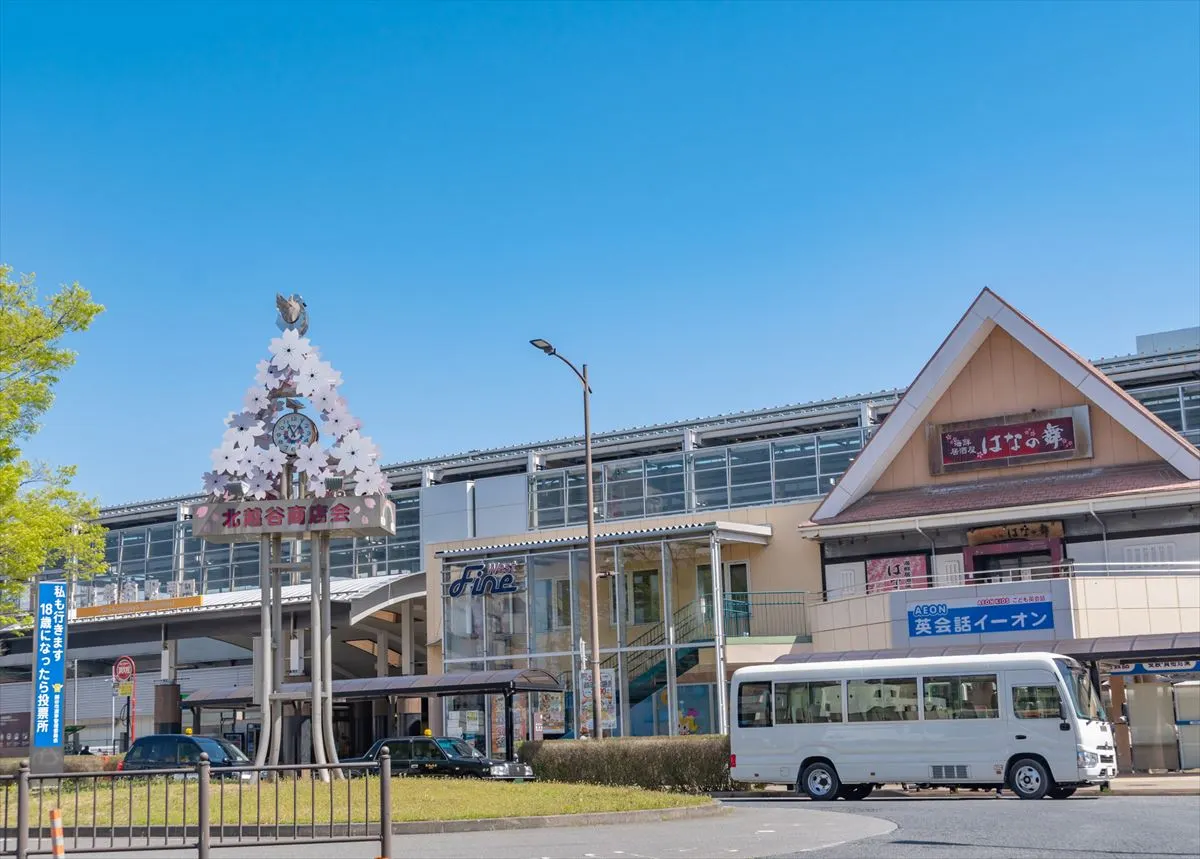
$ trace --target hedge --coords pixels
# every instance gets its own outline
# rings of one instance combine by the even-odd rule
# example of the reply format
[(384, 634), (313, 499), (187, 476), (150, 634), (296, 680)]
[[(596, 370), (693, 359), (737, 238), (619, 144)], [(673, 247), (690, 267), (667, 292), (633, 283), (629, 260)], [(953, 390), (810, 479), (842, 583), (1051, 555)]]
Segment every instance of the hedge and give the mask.
[[(64, 772), (69, 773), (116, 771), (124, 755), (71, 755), (64, 758)], [(26, 758), (12, 757), (14, 758), (0, 758), (0, 775), (15, 775), (19, 770), (21, 760)]]
[(638, 787), (688, 793), (706, 793), (730, 789), (729, 756), (729, 737), (724, 735), (694, 735), (675, 737), (637, 737), (594, 740), (564, 740), (524, 742), (518, 750), (520, 759), (532, 766), (537, 779), (552, 781)]

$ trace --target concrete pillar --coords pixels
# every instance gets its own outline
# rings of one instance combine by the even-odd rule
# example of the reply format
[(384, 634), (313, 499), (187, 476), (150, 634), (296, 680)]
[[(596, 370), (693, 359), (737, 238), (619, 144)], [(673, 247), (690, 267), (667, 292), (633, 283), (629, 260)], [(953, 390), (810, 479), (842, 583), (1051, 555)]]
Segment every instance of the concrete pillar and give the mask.
[(413, 674), (415, 639), (413, 625), (413, 610), (411, 600), (406, 600), (401, 605), (400, 615), (401, 621), (401, 673), (406, 676)]

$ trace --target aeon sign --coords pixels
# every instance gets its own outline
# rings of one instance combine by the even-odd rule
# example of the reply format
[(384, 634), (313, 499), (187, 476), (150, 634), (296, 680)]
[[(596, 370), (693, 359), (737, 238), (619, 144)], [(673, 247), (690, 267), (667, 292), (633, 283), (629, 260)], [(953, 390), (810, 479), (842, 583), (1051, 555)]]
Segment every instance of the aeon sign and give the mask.
[(521, 589), (517, 579), (519, 565), (514, 562), (492, 562), (467, 565), (462, 569), (460, 577), (450, 582), (447, 592), (449, 597), (456, 598), (464, 595), (479, 596), (490, 594), (505, 594), (516, 593)]

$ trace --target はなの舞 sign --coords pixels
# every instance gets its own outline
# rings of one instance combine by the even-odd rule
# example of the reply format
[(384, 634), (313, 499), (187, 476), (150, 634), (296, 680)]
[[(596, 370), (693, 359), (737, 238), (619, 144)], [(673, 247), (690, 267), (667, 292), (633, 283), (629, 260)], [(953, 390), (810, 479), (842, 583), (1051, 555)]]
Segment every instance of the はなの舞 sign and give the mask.
[(1091, 456), (1090, 418), (1087, 405), (1038, 413), (1031, 413), (931, 426), (930, 466), (933, 473), (973, 468), (989, 468), (1043, 461), (1086, 458)]

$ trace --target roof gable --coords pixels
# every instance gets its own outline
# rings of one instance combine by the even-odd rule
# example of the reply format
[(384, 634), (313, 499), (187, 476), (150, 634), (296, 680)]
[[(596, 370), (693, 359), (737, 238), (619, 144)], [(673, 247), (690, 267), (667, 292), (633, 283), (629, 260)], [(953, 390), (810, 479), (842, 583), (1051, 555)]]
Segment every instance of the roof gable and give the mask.
[(835, 517), (869, 492), (913, 435), (921, 431), (932, 410), (993, 330), (998, 326), (1187, 479), (1200, 481), (1200, 452), (1085, 359), (1081, 358), (986, 287), (926, 364), (893, 411), (811, 517), (816, 523)]

